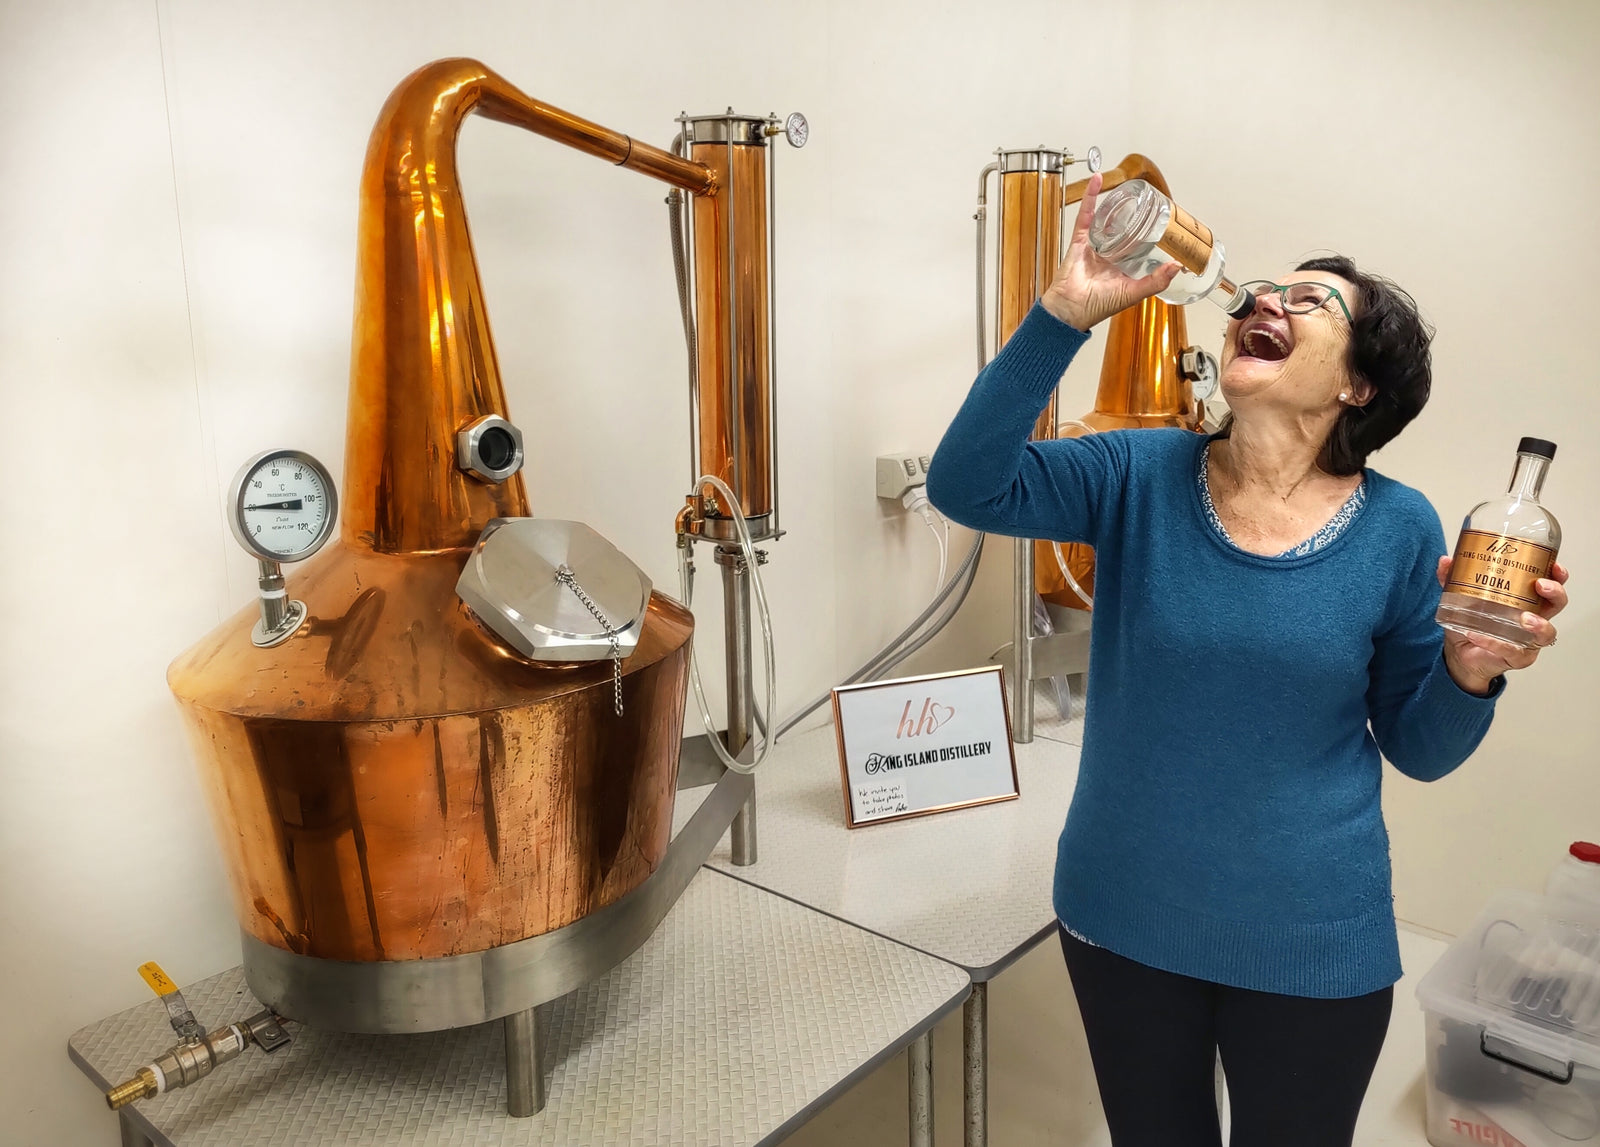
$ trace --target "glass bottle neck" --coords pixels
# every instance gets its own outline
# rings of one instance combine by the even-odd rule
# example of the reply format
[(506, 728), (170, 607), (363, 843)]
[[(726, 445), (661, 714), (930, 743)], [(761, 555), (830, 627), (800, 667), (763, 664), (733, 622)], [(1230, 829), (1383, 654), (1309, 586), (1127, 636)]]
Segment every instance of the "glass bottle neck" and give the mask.
[(1537, 501), (1540, 495), (1550, 460), (1539, 455), (1519, 454), (1507, 493), (1514, 498)]

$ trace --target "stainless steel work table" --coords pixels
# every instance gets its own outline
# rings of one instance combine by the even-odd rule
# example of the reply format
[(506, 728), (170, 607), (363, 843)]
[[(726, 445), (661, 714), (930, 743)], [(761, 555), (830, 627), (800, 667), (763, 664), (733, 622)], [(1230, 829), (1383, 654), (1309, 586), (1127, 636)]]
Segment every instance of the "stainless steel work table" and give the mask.
[[(960, 968), (715, 872), (702, 869), (646, 945), (602, 979), (547, 1006), (541, 1014), (542, 1059), (549, 1073), (547, 1107), (535, 1117), (516, 1119), (506, 1115), (504, 1046), (499, 1024), (414, 1036), (352, 1036), (293, 1026), (294, 1043), (269, 1057), (253, 1049), (193, 1086), (156, 1097), (124, 1112), (124, 1143), (193, 1147), (445, 1144), (751, 1145), (775, 1143), (900, 1048), (918, 1040), (968, 996), (970, 978)], [(155, 999), (83, 1029), (69, 1040), (69, 1054), (97, 1086), (107, 1087), (173, 1042), (165, 1010)], [(198, 1016), (217, 1025), (258, 1010), (238, 968), (184, 989)]]
[[(750, 866), (734, 867), (726, 839), (707, 864), (737, 878), (965, 969), (974, 983), (964, 1014), (965, 1144), (980, 1147), (987, 1143), (987, 982), (1056, 930), (1051, 893), (1057, 841), (1076, 780), (1082, 720), (1063, 721), (1041, 700), (1032, 743), (1015, 745), (1021, 799), (885, 824), (847, 829), (833, 723), (779, 740), (757, 772), (758, 860)], [(913, 1046), (912, 1085), (914, 1099), (928, 1052), (925, 1042)]]

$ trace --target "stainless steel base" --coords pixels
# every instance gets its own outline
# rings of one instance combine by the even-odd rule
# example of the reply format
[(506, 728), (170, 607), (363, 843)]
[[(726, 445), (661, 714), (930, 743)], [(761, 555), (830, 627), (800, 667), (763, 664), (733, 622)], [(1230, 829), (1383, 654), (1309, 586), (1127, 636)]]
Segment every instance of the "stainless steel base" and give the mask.
[[(714, 517), (707, 517), (702, 520), (700, 537), (717, 542), (735, 542), (741, 539), (734, 521), (730, 518)], [(779, 535), (771, 529), (771, 514), (765, 514), (746, 518), (745, 522), (753, 543), (772, 540)]]
[(453, 957), (406, 961), (347, 962), (296, 955), (242, 935), (244, 973), (249, 986), (258, 999), (284, 1016), (324, 1030), (369, 1034), (399, 1034), (435, 1031), (490, 1022), (559, 998), (603, 975), (642, 946), (686, 888), (753, 793), (753, 779), (729, 770), (672, 842), (657, 872), (619, 901), (558, 930), (496, 948)]

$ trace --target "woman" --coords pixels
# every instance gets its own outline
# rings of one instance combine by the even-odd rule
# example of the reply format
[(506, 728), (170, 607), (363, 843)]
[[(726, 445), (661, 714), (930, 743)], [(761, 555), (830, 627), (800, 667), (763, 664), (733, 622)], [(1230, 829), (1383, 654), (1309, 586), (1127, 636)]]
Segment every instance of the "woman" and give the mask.
[[(1170, 284), (1176, 263), (1135, 281), (1094, 253), (1087, 236), (1100, 183), (1096, 175), (1084, 196), (1068, 253), (1049, 290), (976, 382), (935, 455), (926, 486), (930, 501), (952, 519), (982, 531), (1093, 544), (1097, 557), (1090, 696), (1077, 789), (1059, 845), (1054, 894), (1062, 941), (1115, 1147), (1218, 1147), (1212, 1070), (1219, 1049), (1230, 1092), (1234, 1147), (1347, 1147), (1389, 1020), (1393, 984), (1401, 975), (1380, 796), (1380, 752), (1407, 776), (1433, 781), (1459, 766), (1486, 733), (1506, 671), (1531, 665), (1538, 651), (1441, 630), (1433, 618), (1449, 561), (1438, 517), (1422, 494), (1363, 467), (1368, 453), (1392, 439), (1423, 407), (1430, 385), (1429, 331), (1408, 295), (1341, 258), (1310, 261), (1277, 283), (1258, 283), (1255, 312), (1227, 327), (1220, 384), (1233, 412), (1227, 429), (1210, 439), (1178, 430), (1119, 431), (1060, 441), (1028, 442), (1029, 431), (1092, 326)], [(1551, 618), (1566, 604), (1563, 568), (1537, 586), (1548, 607), (1523, 622), (1539, 647), (1556, 640)]]

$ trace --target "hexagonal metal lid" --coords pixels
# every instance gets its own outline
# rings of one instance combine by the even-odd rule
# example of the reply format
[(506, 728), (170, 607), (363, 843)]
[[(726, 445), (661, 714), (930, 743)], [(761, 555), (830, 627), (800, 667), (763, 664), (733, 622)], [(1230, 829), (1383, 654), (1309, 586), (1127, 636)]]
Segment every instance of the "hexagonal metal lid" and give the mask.
[(606, 629), (558, 573), (564, 568), (604, 616), (624, 656), (636, 648), (651, 590), (651, 582), (641, 569), (601, 535), (583, 523), (548, 519), (495, 519), (485, 528), (457, 583), (457, 594), (483, 624), (523, 655), (533, 660), (578, 661), (602, 659), (612, 656), (612, 644)]

